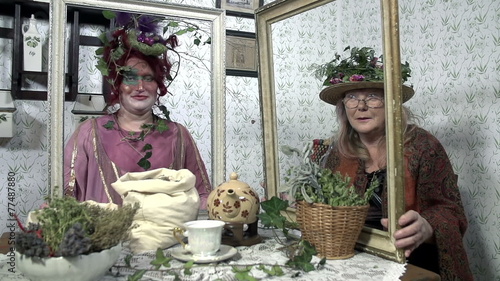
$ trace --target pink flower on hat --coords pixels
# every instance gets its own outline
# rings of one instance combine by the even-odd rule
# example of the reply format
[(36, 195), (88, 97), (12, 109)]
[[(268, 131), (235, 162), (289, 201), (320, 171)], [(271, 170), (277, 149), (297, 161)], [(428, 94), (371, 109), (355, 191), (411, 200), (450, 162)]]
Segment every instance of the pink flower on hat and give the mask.
[(349, 79), (349, 81), (362, 81), (366, 78), (362, 75), (359, 75), (356, 74), (352, 75)]
[(342, 80), (339, 78), (332, 78), (330, 81), (331, 84), (335, 84), (342, 83)]

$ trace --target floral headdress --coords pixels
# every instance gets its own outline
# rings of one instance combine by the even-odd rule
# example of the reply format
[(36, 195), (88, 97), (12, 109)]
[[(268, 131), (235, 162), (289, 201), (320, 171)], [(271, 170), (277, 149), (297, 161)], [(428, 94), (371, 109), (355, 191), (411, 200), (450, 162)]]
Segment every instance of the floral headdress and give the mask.
[[(324, 86), (329, 86), (321, 91), (320, 98), (324, 101), (331, 104), (336, 105), (338, 101), (344, 98), (345, 92), (356, 89), (375, 88), (384, 88), (384, 74), (382, 56), (376, 58), (375, 51), (369, 47), (356, 48), (358, 47), (350, 48), (349, 46), (344, 49), (344, 52), (350, 50), (350, 56), (341, 60), (340, 54), (335, 54), (335, 58), (331, 61), (318, 67), (314, 73), (318, 79), (322, 79), (327, 76), (323, 83)], [(408, 61), (401, 65), (401, 71), (402, 83), (406, 82), (411, 72)], [(413, 97), (414, 91), (410, 86), (403, 85), (403, 103)]]
[(100, 39), (103, 43), (104, 47), (97, 49), (96, 53), (98, 60), (97, 68), (111, 85), (113, 94), (117, 97), (119, 93), (118, 89), (123, 77), (122, 76), (123, 72), (130, 71), (130, 67), (125, 66), (127, 60), (132, 54), (141, 55), (157, 61), (154, 64), (155, 71), (158, 75), (157, 80), (160, 91), (160, 97), (168, 93), (164, 82), (174, 80), (170, 73), (172, 66), (167, 56), (167, 51), (174, 51), (178, 44), (177, 38), (174, 34), (165, 39), (159, 33), (158, 23), (163, 19), (147, 15), (120, 12), (116, 13), (104, 10), (103, 15), (108, 19), (114, 19), (117, 28), (115, 30), (101, 34)]

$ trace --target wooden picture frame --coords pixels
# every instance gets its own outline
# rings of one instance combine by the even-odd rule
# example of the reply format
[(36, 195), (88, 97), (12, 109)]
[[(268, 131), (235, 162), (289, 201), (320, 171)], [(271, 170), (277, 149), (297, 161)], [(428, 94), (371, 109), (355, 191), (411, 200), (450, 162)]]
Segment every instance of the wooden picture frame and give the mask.
[(257, 66), (258, 68), (257, 49), (256, 33), (238, 31), (226, 30), (226, 75), (235, 76), (239, 76), (258, 77)]
[(255, 10), (263, 5), (263, 0), (216, 0), (216, 7), (222, 9), (226, 11), (226, 15), (241, 17), (248, 18), (254, 18), (255, 14)]
[[(387, 166), (388, 196), (388, 230), (384, 231), (364, 226), (356, 245), (357, 249), (401, 263), (407, 262), (403, 249), (396, 248), (394, 234), (400, 227), (396, 221), (405, 211), (405, 205), (404, 188), (396, 188), (404, 185), (404, 173), (398, 172), (403, 170), (402, 135), (402, 127), (401, 84), (394, 81), (401, 81), (400, 58), (398, 5), (397, 1), (381, 0), (382, 27), (383, 31), (385, 101), (392, 101), (385, 104), (388, 160)], [(281, 78), (274, 74), (275, 64), (273, 46), (273, 37), (273, 25), (292, 18), (297, 15), (333, 2), (336, 0), (276, 0), (256, 10), (256, 33), (258, 40), (260, 102), (262, 119), (264, 146), (265, 182), (267, 199), (279, 195), (278, 187), (281, 181), (279, 168), (278, 133), (278, 111), (276, 107), (276, 85)], [(286, 213), (292, 220), (296, 220), (295, 213), (295, 208), (289, 208)], [(288, 52), (288, 57), (293, 58), (293, 53)]]

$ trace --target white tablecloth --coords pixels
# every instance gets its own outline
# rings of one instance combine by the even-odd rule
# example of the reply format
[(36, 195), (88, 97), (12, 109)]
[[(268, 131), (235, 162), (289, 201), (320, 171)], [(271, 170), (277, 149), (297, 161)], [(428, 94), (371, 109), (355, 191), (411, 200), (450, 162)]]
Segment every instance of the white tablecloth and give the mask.
[[(237, 247), (238, 253), (230, 259), (214, 264), (196, 264), (191, 270), (191, 275), (184, 274), (184, 262), (173, 259), (169, 268), (161, 267), (158, 271), (149, 263), (155, 259), (155, 251), (134, 255), (131, 260), (132, 269), (125, 266), (124, 258), (131, 253), (125, 248), (120, 258), (107, 275), (103, 277), (100, 281), (126, 281), (128, 276), (140, 269), (148, 270), (140, 280), (145, 281), (153, 280), (158, 281), (175, 280), (174, 272), (184, 281), (197, 280), (221, 280), (228, 281), (237, 280), (233, 271), (234, 266), (242, 267), (252, 266), (251, 275), (259, 280), (291, 280), (293, 275), (300, 271), (282, 267), (285, 272), (284, 276), (272, 278), (261, 270), (258, 269), (259, 265), (263, 265), (268, 269), (277, 264), (284, 265), (288, 259), (274, 238), (266, 238), (262, 243), (247, 247)], [(297, 281), (308, 280), (320, 281), (335, 280), (357, 280), (361, 281), (372, 280), (398, 280), (405, 270), (405, 265), (362, 252), (358, 252), (353, 258), (342, 260), (328, 260), (324, 266), (316, 270), (305, 273), (301, 272), (299, 276), (292, 279)], [(8, 270), (13, 268), (8, 264), (9, 257), (5, 255), (0, 255), (0, 281), (27, 280), (19, 272), (13, 273)], [(270, 237), (269, 230), (259, 229), (261, 236)], [(165, 257), (169, 257), (173, 248), (164, 250)], [(321, 260), (314, 256), (311, 263), (316, 264)]]

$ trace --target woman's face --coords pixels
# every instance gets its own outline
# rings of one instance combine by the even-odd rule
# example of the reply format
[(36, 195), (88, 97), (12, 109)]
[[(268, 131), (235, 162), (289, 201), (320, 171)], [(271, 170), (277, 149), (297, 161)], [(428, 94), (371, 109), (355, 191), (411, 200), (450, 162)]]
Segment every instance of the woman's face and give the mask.
[(348, 121), (355, 131), (362, 137), (378, 138), (379, 137), (385, 135), (385, 110), (383, 100), (383, 89), (360, 89), (358, 90), (352, 90), (347, 92), (343, 101)]
[(127, 60), (126, 65), (131, 67), (131, 71), (123, 73), (123, 80), (120, 86), (120, 100), (121, 108), (133, 114), (144, 114), (150, 112), (157, 98), (158, 90), (158, 84), (154, 79), (154, 75), (153, 71), (146, 61), (133, 57)]

